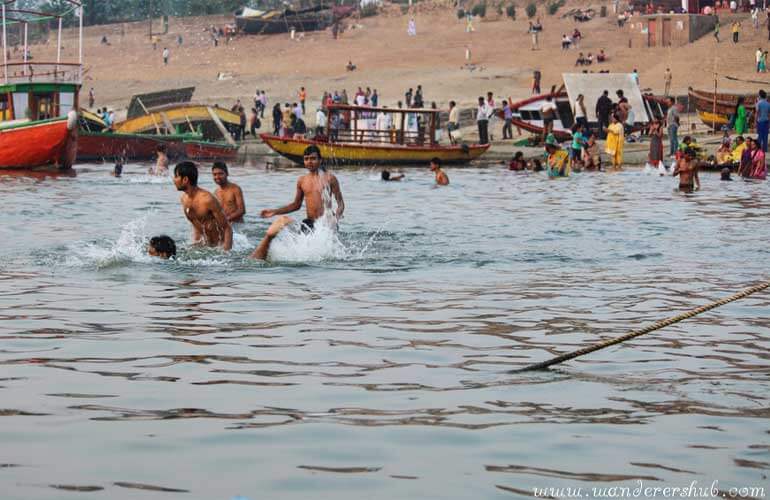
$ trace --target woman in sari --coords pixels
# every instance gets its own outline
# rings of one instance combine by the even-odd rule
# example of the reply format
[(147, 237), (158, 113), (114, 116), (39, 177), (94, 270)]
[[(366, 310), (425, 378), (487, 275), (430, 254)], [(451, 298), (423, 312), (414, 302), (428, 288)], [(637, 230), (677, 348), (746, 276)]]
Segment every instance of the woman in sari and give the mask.
[(765, 179), (767, 172), (765, 154), (756, 140), (752, 140), (751, 159), (751, 169), (749, 177), (755, 179)]
[(648, 160), (649, 165), (653, 168), (661, 169), (665, 173), (665, 168), (663, 164), (664, 155), (663, 150), (663, 134), (660, 121), (654, 118), (650, 126), (649, 132), (650, 142)]
[(749, 137), (747, 137), (745, 141), (745, 147), (741, 155), (739, 165), (738, 172), (740, 176), (746, 178), (750, 177), (752, 170), (752, 153), (754, 140)]
[(744, 97), (742, 96), (738, 98), (738, 99), (734, 114), (735, 116), (735, 133), (739, 135), (746, 133), (747, 129), (747, 122), (746, 109), (744, 103)]
[(623, 160), (624, 132), (623, 125), (619, 120), (616, 114), (613, 113), (610, 118), (610, 124), (606, 129), (607, 135), (605, 151), (609, 156), (614, 169), (619, 169), (622, 164)]

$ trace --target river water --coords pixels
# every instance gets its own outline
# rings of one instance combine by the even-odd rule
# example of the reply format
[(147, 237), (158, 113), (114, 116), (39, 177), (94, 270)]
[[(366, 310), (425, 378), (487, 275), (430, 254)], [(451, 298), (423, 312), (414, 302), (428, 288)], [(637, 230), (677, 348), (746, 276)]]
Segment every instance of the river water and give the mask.
[[(246, 259), (268, 225), (257, 213), (292, 201), (298, 171), (233, 166), (230, 177), (244, 189), (248, 214), (230, 253), (189, 248), (189, 230), (171, 180), (144, 176), (145, 166), (128, 165), (122, 179), (111, 178), (103, 166), (79, 166), (75, 177), (0, 176), (3, 222), (0, 228), (0, 498), (7, 499), (110, 498), (275, 498), (394, 499), (526, 498), (536, 488), (579, 488), (586, 499), (614, 486), (712, 488), (765, 487), (763, 498), (770, 496), (770, 294), (766, 291), (640, 338), (542, 372), (509, 374), (509, 370), (599, 341), (726, 296), (770, 277), (770, 190), (767, 183), (720, 182), (717, 175), (702, 174), (703, 190), (690, 196), (673, 192), (677, 180), (634, 171), (578, 175), (555, 181), (538, 174), (505, 172), (499, 167), (448, 170), (451, 185), (436, 189), (428, 169), (408, 170), (406, 182), (385, 184), (371, 168), (338, 172), (347, 207), (338, 238), (328, 234), (300, 241), (277, 239), (267, 265)], [(181, 247), (178, 261), (163, 261), (145, 256), (145, 240), (161, 232), (173, 236)], [(201, 170), (201, 186), (214, 187), (207, 169)]]

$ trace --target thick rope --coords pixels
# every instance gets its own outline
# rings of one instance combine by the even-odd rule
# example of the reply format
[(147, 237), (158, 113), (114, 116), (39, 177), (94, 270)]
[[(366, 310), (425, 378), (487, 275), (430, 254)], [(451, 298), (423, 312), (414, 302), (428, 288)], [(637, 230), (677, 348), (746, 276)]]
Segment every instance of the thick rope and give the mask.
[(514, 373), (525, 371), (540, 370), (593, 352), (602, 349), (615, 345), (665, 327), (695, 316), (715, 308), (743, 298), (770, 287), (770, 280), (743, 290), (729, 297), (705, 305), (673, 317), (662, 320), (641, 329), (630, 332), (622, 336), (572, 352), (561, 355), (546, 361), (534, 364), (518, 369), (507, 372)]

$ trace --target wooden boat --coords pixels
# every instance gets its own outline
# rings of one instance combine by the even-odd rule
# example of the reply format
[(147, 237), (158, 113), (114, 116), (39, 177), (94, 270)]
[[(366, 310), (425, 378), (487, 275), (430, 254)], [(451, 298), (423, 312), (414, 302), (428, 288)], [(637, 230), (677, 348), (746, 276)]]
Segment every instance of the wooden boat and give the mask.
[[(429, 109), (405, 109), (342, 105), (336, 104), (328, 107), (330, 124), (338, 116), (343, 125), (337, 129), (332, 128), (328, 135), (311, 138), (295, 138), (261, 134), (261, 138), (270, 148), (299, 165), (303, 165), (303, 150), (310, 145), (315, 145), (320, 149), (323, 162), (334, 165), (357, 165), (364, 164), (425, 166), (432, 158), (436, 157), (449, 164), (466, 163), (478, 158), (489, 148), (489, 144), (453, 145), (441, 145), (435, 139), (439, 110)], [(376, 122), (394, 124), (383, 128), (377, 128)], [(375, 117), (381, 115), (391, 116), (381, 121)]]
[(748, 113), (748, 118), (749, 128), (753, 127), (753, 113), (751, 113), (756, 103), (757, 95), (746, 93), (717, 93), (706, 91), (697, 90), (690, 87), (688, 93), (690, 104), (695, 110), (702, 123), (717, 130), (724, 126), (729, 124), (731, 117), (735, 112), (739, 96), (744, 98), (744, 105)]
[[(77, 120), (78, 96), (81, 84), (82, 70), (81, 60), (76, 63), (31, 61), (27, 59), (28, 49), (25, 37), (22, 49), (23, 58), (22, 62), (9, 62), (9, 57), (3, 57), (3, 72), (0, 84), (0, 169), (27, 169), (50, 166), (62, 169), (69, 169), (75, 161), (78, 133)], [(3, 56), (9, 54), (5, 32), (9, 23), (29, 23), (28, 14), (46, 19), (57, 14), (16, 8), (14, 2), (5, 1), (3, 6), (2, 27), (4, 35), (2, 44)], [(71, 0), (72, 4), (82, 9), (79, 1)], [(61, 53), (60, 43), (56, 49)]]
[(186, 104), (171, 104), (148, 109), (147, 114), (116, 123), (114, 127), (116, 132), (125, 133), (177, 133), (182, 130), (186, 129), (192, 132), (200, 132), (206, 140), (214, 140), (221, 139), (223, 135), (229, 137), (229, 133), (240, 126), (240, 115), (227, 109), (205, 105), (184, 103)]
[(599, 126), (595, 113), (595, 102), (604, 89), (614, 91), (621, 88), (629, 100), (635, 115), (634, 131), (643, 129), (652, 118), (664, 119), (667, 109), (665, 98), (649, 95), (642, 95), (637, 85), (630, 74), (593, 73), (589, 74), (564, 74), (565, 85), (557, 90), (553, 88), (550, 92), (510, 104), (513, 114), (512, 124), (517, 128), (542, 135), (544, 126), (540, 110), (549, 97), (556, 105), (557, 109), (552, 131), (558, 141), (568, 141), (572, 135), (571, 128), (575, 122), (572, 106), (579, 94), (583, 94), (585, 98), (588, 126), (595, 129)]
[(146, 134), (131, 134), (107, 131), (104, 123), (97, 115), (81, 109), (80, 129), (77, 150), (77, 158), (81, 161), (95, 161), (112, 160), (118, 158), (130, 161), (145, 161), (154, 159), (159, 145), (165, 145), (167, 155), (173, 159), (210, 160), (231, 160), (237, 157), (238, 147), (226, 143), (205, 141), (195, 134), (174, 134), (168, 135)]
[(299, 32), (324, 30), (332, 24), (335, 18), (335, 11), (330, 7), (316, 6), (307, 9), (297, 10), (292, 9), (263, 11), (245, 7), (236, 12), (235, 18), (237, 31), (241, 33), (254, 34), (266, 34), (285, 33), (293, 29)]

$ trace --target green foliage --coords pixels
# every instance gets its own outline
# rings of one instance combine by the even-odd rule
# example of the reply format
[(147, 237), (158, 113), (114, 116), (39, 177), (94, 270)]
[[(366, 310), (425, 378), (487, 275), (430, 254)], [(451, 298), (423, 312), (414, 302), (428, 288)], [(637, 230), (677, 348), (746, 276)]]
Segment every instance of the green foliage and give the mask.
[(506, 11), (506, 15), (512, 19), (513, 20), (517, 19), (516, 18), (516, 9), (515, 5), (512, 4), (507, 6)]
[(606, 5), (602, 5), (600, 9), (600, 17), (605, 18), (603, 17), (607, 17), (607, 7)]
[(360, 9), (360, 18), (375, 16), (378, 12), (378, 5), (373, 2), (367, 4)]
[(460, 19), (460, 20), (465, 18), (466, 14), (465, 10), (461, 8), (457, 10), (457, 18)]
[(549, 15), (555, 15), (559, 8), (561, 8), (566, 2), (566, 0), (555, 0), (547, 5), (547, 11)]
[(525, 10), (527, 15), (530, 19), (535, 17), (537, 13), (537, 8), (536, 4), (533, 2), (528, 4)]
[(476, 5), (472, 8), (471, 12), (473, 16), (485, 17), (486, 13), (486, 3), (480, 3)]

